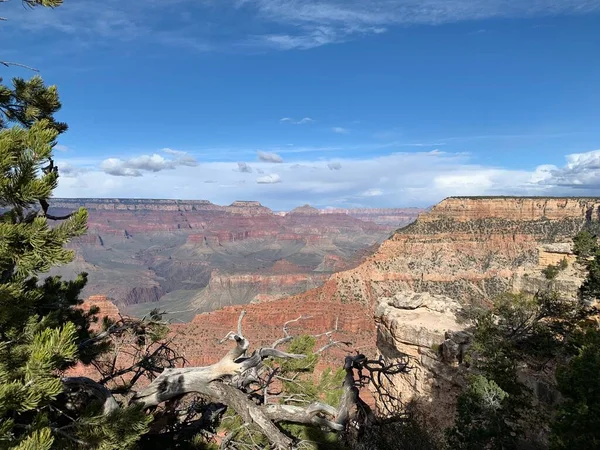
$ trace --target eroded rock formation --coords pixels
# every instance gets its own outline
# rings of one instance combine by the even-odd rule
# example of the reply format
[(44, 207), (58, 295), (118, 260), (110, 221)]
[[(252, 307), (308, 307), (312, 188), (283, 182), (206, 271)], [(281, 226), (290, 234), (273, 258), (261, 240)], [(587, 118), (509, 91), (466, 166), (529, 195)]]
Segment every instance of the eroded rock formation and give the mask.
[[(393, 361), (409, 354), (412, 369), (408, 374), (392, 377), (392, 383), (387, 383), (387, 388), (397, 401), (405, 403), (411, 400), (418, 400), (422, 410), (429, 416), (429, 420), (443, 429), (452, 423), (455, 400), (465, 385), (462, 368), (458, 366), (470, 344), (471, 335), (461, 329), (465, 326), (458, 321), (457, 314), (461, 308), (460, 302), (445, 296), (404, 291), (396, 293), (393, 297), (380, 299), (375, 311), (375, 318), (377, 325), (377, 345), (380, 353), (387, 361)], [(393, 411), (400, 403), (389, 405), (388, 400), (379, 399), (382, 412)]]
[[(374, 312), (378, 326), (377, 344), (383, 356), (390, 359), (405, 353), (412, 357), (415, 369), (409, 374), (393, 378), (392, 389), (404, 401), (419, 397), (427, 405), (436, 405), (431, 410), (432, 418), (444, 426), (451, 422), (455, 398), (464, 380), (460, 375), (460, 362), (469, 339), (456, 315), (461, 306), (472, 304), (484, 305), (502, 292), (511, 291), (533, 292), (551, 287), (568, 296), (574, 296), (582, 280), (582, 273), (573, 266), (574, 256), (571, 250), (571, 238), (586, 222), (599, 220), (600, 198), (505, 198), (449, 198), (419, 216), (416, 222), (398, 231), (362, 264), (353, 269), (332, 275), (323, 286), (295, 297), (296, 302), (311, 300), (349, 304), (359, 303)], [(550, 264), (556, 264), (565, 259), (569, 266), (549, 281), (541, 271)]]
[[(68, 266), (54, 269), (52, 273), (72, 277), (81, 270), (89, 273), (89, 280), (84, 295), (106, 295), (131, 314), (141, 316), (156, 307), (173, 312), (178, 320), (191, 320), (195, 314), (226, 306), (286, 297), (319, 286), (331, 273), (357, 265), (367, 253), (374, 251), (374, 246), (389, 236), (393, 226), (368, 221), (369, 214), (365, 212), (361, 220), (343, 212), (324, 212), (308, 206), (283, 214), (276, 214), (256, 201), (237, 201), (228, 206), (219, 206), (206, 201), (115, 199), (52, 199), (51, 211), (58, 215), (85, 205), (89, 212), (89, 234), (71, 243), (77, 254), (76, 260)], [(394, 228), (415, 218), (417, 210), (399, 210), (378, 210), (374, 217), (384, 214), (397, 218)]]

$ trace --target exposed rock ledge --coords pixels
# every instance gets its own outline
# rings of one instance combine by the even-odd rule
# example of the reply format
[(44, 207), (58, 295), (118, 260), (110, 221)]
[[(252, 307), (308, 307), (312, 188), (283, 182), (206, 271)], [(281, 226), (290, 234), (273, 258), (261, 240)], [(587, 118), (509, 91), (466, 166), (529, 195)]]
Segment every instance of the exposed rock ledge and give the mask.
[(403, 354), (410, 356), (412, 369), (408, 375), (396, 375), (387, 387), (393, 395), (405, 403), (411, 400), (419, 400), (423, 409), (438, 426), (447, 428), (452, 422), (456, 398), (464, 385), (464, 379), (461, 375), (462, 367), (458, 364), (470, 343), (470, 335), (463, 331), (455, 331), (463, 328), (456, 318), (461, 306), (457, 301), (447, 296), (404, 291), (396, 293), (393, 297), (380, 298), (376, 309), (375, 316), (378, 326), (377, 345), (382, 356), (389, 361), (398, 358)]
[(375, 314), (376, 319), (388, 333), (397, 347), (407, 345), (413, 347), (424, 347), (430, 349), (435, 345), (441, 344), (444, 340), (445, 331), (461, 328), (456, 319), (456, 314), (460, 308), (460, 304), (449, 297), (442, 295), (433, 295), (425, 292), (419, 293), (409, 291), (397, 292), (393, 297), (380, 299)]

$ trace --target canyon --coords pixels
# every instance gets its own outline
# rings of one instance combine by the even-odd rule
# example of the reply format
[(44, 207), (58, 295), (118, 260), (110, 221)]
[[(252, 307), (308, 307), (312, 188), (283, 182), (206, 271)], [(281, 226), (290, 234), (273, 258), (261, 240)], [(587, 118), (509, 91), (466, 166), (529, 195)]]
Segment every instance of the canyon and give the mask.
[[(572, 237), (585, 226), (600, 223), (600, 198), (455, 197), (446, 199), (427, 211), (421, 213), (414, 222), (396, 231), (373, 252), (353, 267), (331, 274), (321, 286), (286, 298), (258, 300), (249, 305), (232, 305), (209, 313), (196, 315), (191, 322), (171, 325), (176, 345), (192, 365), (203, 365), (215, 362), (226, 349), (217, 342), (229, 331), (235, 329), (237, 318), (242, 310), (247, 310), (244, 328), (246, 336), (256, 345), (266, 344), (282, 337), (282, 323), (302, 317), (290, 330), (296, 334), (319, 334), (332, 330), (336, 340), (353, 342), (350, 348), (339, 347), (325, 355), (323, 365), (339, 366), (346, 351), (356, 351), (391, 362), (408, 355), (412, 369), (409, 374), (394, 376), (387, 387), (402, 403), (415, 398), (421, 401), (432, 423), (438, 423), (441, 429), (451, 424), (456, 397), (465, 384), (462, 356), (469, 343), (462, 312), (471, 305), (487, 306), (499, 293), (519, 291), (533, 293), (540, 289), (554, 288), (566, 296), (574, 297), (584, 275), (576, 263), (572, 250)], [(552, 281), (541, 273), (546, 266), (564, 261), (568, 264)], [(543, 385), (533, 385), (534, 389), (543, 390)], [(109, 302), (105, 308), (114, 314)]]
[(140, 317), (156, 307), (166, 311), (170, 319), (188, 322), (198, 313), (216, 310), (224, 306), (276, 300), (318, 287), (333, 273), (356, 266), (396, 229), (413, 221), (422, 208), (356, 210), (318, 209), (305, 205), (288, 212), (275, 212), (255, 201), (237, 201), (225, 207), (203, 200), (86, 199), (52, 199), (50, 209), (54, 215), (64, 215), (82, 206), (89, 210), (88, 233), (70, 244), (76, 255), (72, 264), (51, 270), (51, 274), (73, 277), (80, 272), (87, 272), (89, 281), (84, 296), (104, 295), (124, 312)]

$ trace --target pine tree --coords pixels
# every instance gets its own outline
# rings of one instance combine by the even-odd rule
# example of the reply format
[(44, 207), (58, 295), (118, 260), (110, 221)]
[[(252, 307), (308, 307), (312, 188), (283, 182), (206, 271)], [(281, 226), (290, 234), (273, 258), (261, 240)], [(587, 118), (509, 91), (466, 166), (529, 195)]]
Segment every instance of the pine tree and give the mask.
[[(473, 331), (473, 341), (466, 358), (471, 375), (467, 389), (458, 399), (455, 426), (447, 432), (449, 448), (469, 450), (481, 448), (502, 450), (523, 448), (540, 444), (536, 433), (548, 424), (552, 401), (535, 398), (534, 392), (523, 380), (523, 374), (548, 374), (577, 352), (576, 339), (580, 329), (595, 311), (582, 303), (561, 297), (557, 292), (539, 292), (535, 295), (506, 293), (495, 300), (491, 310), (480, 312), (475, 319)], [(548, 385), (550, 391), (556, 393), (556, 386)]]
[(557, 371), (558, 388), (563, 398), (557, 409), (557, 413), (552, 425), (552, 431), (550, 443), (553, 450), (564, 450), (568, 449), (579, 450), (600, 449), (600, 381), (597, 376), (600, 371), (600, 332), (596, 326), (590, 326), (577, 338), (577, 355)]
[[(106, 344), (95, 342), (89, 328), (97, 310), (86, 313), (75, 307), (82, 303), (78, 297), (86, 282), (86, 273), (71, 281), (63, 281), (58, 276), (39, 280), (36, 275), (46, 272), (53, 266), (70, 262), (74, 255), (65, 246), (70, 240), (86, 232), (87, 212), (82, 208), (64, 217), (54, 217), (49, 212), (49, 201), (58, 182), (59, 172), (52, 159), (52, 151), (58, 137), (68, 126), (54, 119), (54, 115), (61, 107), (56, 87), (45, 85), (40, 76), (28, 80), (13, 78), (11, 87), (0, 83), (0, 251), (0, 448), (43, 449), (78, 447), (81, 441), (78, 435), (89, 437), (90, 429), (100, 438), (94, 443), (96, 448), (125, 448), (144, 432), (150, 418), (140, 410), (120, 409), (112, 415), (104, 416), (97, 413), (98, 405), (89, 405), (84, 416), (69, 419), (64, 407), (67, 399), (61, 377), (65, 370), (80, 362), (88, 363), (106, 348)], [(60, 6), (60, 0), (26, 0), (26, 6)]]

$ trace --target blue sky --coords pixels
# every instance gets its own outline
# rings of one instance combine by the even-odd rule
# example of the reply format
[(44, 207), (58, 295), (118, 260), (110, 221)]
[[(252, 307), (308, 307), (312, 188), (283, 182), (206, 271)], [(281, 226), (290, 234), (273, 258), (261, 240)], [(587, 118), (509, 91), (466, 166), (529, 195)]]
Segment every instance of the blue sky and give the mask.
[[(393, 207), (430, 205), (449, 195), (600, 195), (600, 0), (329, 0), (148, 0), (141, 2), (118, 0), (68, 0), (57, 10), (25, 9), (18, 0), (0, 4), (0, 41), (0, 59), (36, 66), (47, 82), (58, 84), (64, 106), (59, 117), (71, 125), (56, 151), (62, 174), (57, 196), (200, 198), (223, 204), (239, 199), (256, 199), (275, 209), (288, 209), (307, 202), (320, 207)], [(2, 68), (2, 77), (29, 76), (29, 71)]]

